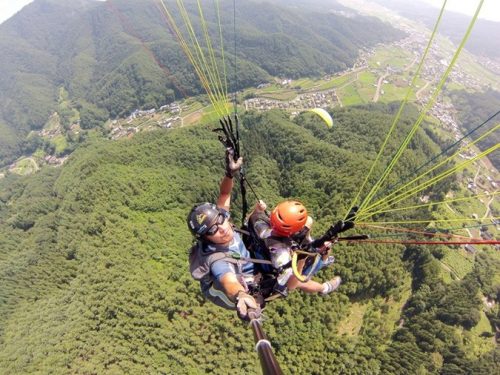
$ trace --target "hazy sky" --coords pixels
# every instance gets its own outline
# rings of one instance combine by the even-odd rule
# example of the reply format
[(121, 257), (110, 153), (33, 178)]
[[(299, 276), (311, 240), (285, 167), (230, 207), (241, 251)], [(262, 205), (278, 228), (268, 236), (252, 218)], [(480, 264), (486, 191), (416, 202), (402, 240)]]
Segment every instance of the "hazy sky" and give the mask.
[[(0, 23), (9, 18), (27, 4), (34, 0), (0, 0)], [(448, 0), (447, 5), (447, 9), (466, 14), (472, 15), (480, 0)], [(500, 0), (485, 0), (479, 17), (500, 22)], [(444, 0), (421, 0), (439, 7), (441, 7)]]
[[(469, 15), (473, 15), (479, 3), (479, 0), (448, 0), (446, 5), (446, 9), (465, 14)], [(500, 0), (485, 0), (481, 9), (479, 17), (490, 20), (500, 22)], [(421, 0), (440, 8), (445, 0)]]
[(0, 23), (1, 23), (12, 16), (24, 6), (33, 1), (31, 0), (0, 0)]
[[(23, 7), (28, 4), (32, 2), (34, 0), (0, 0), (0, 23), (1, 23), (12, 16), (17, 12)], [(96, 0), (99, 1), (105, 1), (103, 0)], [(70, 1), (72, 0), (68, 0), (66, 1)]]

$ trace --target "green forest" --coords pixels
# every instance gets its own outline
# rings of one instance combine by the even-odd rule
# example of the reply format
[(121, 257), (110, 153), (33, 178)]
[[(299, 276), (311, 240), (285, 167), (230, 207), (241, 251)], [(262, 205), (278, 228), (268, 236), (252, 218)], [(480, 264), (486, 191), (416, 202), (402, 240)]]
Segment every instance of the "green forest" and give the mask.
[[(249, 323), (205, 300), (189, 272), (188, 255), (193, 242), (185, 218), (195, 203), (216, 201), (224, 171), (225, 150), (214, 131), (216, 114), (210, 111), (199, 76), (175, 39), (156, 0), (34, 0), (15, 16), (0, 24), (0, 289), (0, 374), (98, 374), (262, 374)], [(261, 112), (246, 110), (237, 100), (255, 95), (250, 89), (270, 90), (286, 79), (328, 83), (339, 72), (347, 73), (338, 80), (375, 78), (376, 73), (355, 72), (372, 48), (402, 40), (410, 34), (376, 18), (364, 16), (332, 0), (220, 0), (220, 23), (217, 9), (207, 6), (200, 18), (196, 0), (185, 0), (186, 10), (200, 36), (204, 17), (213, 44), (213, 61), (224, 60), (229, 96), (235, 93), (246, 177), (252, 188), (246, 193), (251, 207), (260, 198), (271, 208), (284, 199), (301, 200), (315, 221), (313, 235), (318, 237), (341, 218), (369, 192), (404, 145), (405, 152), (378, 190), (360, 210), (361, 217), (349, 235), (369, 234), (372, 241), (334, 243), (335, 264), (314, 277), (321, 282), (341, 275), (341, 288), (325, 296), (293, 292), (266, 305), (261, 322), (284, 374), (488, 375), (500, 373), (500, 255), (498, 246), (421, 245), (390, 240), (452, 239), (468, 232), (466, 239), (496, 237), (498, 204), (493, 198), (497, 175), (483, 166), (457, 167), (474, 156), (450, 157), (425, 177), (439, 181), (401, 201), (402, 210), (386, 210), (391, 204), (380, 200), (395, 186), (408, 181), (415, 169), (449, 146), (456, 134), (436, 124), (437, 118), (425, 117), (418, 130), (411, 127), (420, 120), (419, 106), (408, 104), (399, 112), (401, 102), (349, 105), (339, 99), (327, 102), (334, 124), (330, 129), (314, 113), (274, 109)], [(465, 134), (498, 110), (500, 95), (490, 87), (471, 92), (455, 84), (445, 93)], [(236, 183), (232, 198), (231, 217), (237, 227), (244, 219), (244, 200)], [(132, 123), (132, 111), (154, 109), (174, 102), (178, 108)], [(452, 17), (445, 21), (443, 31), (454, 40), (462, 18)], [(472, 34), (471, 50), (487, 52), (486, 39)], [(496, 133), (477, 144), (482, 151), (500, 143)], [(373, 225), (393, 222), (403, 234)], [(480, 33), (496, 29), (490, 23), (477, 22)], [(387, 142), (385, 137), (399, 113), (401, 118)], [(491, 154), (491, 162), (499, 168), (498, 154)], [(415, 136), (405, 145), (406, 134), (415, 130)], [(421, 15), (423, 24), (429, 22), (427, 9)], [(498, 125), (491, 121), (480, 134)], [(421, 183), (413, 181), (407, 185), (407, 191)], [(175, 22), (187, 27), (177, 13)], [(395, 66), (382, 64), (388, 73)]]
[[(193, 69), (170, 31), (155, 0), (111, 0), (104, 2), (89, 0), (70, 2), (63, 0), (36, 0), (20, 13), (0, 25), (0, 71), (0, 167), (10, 163), (32, 146), (26, 138), (30, 130), (40, 130), (51, 114), (58, 109), (59, 88), (66, 89), (73, 107), (79, 111), (79, 123), (82, 129), (100, 128), (108, 118), (125, 117), (136, 109), (158, 108), (170, 102), (202, 93), (202, 88)], [(405, 34), (374, 18), (366, 17), (345, 18), (334, 14), (326, 14), (314, 9), (295, 9), (285, 4), (275, 5), (270, 2), (245, 1), (238, 5), (235, 16), (238, 21), (236, 35), (234, 31), (232, 0), (221, 1), (221, 13), (227, 68), (231, 75), (231, 91), (271, 81), (272, 77), (293, 78), (308, 76), (318, 77), (343, 70), (352, 65), (360, 49), (401, 38)], [(205, 17), (212, 37), (217, 41), (218, 23), (214, 9), (207, 6)], [(197, 21), (197, 10), (195, 1), (186, 1), (188, 13)], [(233, 77), (236, 63), (237, 78)]]
[[(204, 301), (188, 270), (188, 250), (193, 242), (184, 220), (194, 202), (215, 201), (223, 171), (223, 148), (212, 131), (216, 123), (140, 134), (120, 141), (92, 140), (76, 150), (62, 168), (47, 167), (32, 176), (7, 175), (0, 183), (0, 374), (261, 374), (251, 331), (235, 314)], [(337, 292), (325, 297), (294, 292), (287, 298), (274, 301), (266, 307), (264, 327), (285, 374), (491, 374), (500, 370), (493, 326), (500, 325), (498, 307), (500, 286), (498, 278), (499, 258), (493, 249), (480, 249), (473, 269), (460, 280), (444, 280), (439, 260), (444, 254), (457, 248), (370, 244), (353, 245), (340, 243), (334, 246), (335, 265), (317, 276), (324, 280), (337, 273), (345, 281)], [(395, 104), (342, 108), (335, 112), (335, 126), (330, 130), (311, 115), (303, 115), (291, 120), (286, 112), (248, 113), (241, 118), (243, 151), (249, 182), (270, 207), (284, 198), (300, 198), (317, 222), (314, 231), (318, 235), (345, 213), (379, 148), (398, 108)], [(398, 175), (409, 165), (419, 165), (440, 148), (423, 130), (419, 131), (401, 160)], [(410, 106), (403, 117), (400, 130), (392, 139), (385, 157), (390, 157), (419, 113)], [(233, 211), (234, 223), (241, 223), (241, 196), (235, 189)], [(444, 194), (455, 182), (451, 177), (428, 194)], [(481, 296), (487, 296), (497, 302), (492, 309), (485, 308)], [(430, 207), (424, 216), (431, 221), (434, 213)], [(417, 213), (408, 212), (406, 218), (416, 217)]]

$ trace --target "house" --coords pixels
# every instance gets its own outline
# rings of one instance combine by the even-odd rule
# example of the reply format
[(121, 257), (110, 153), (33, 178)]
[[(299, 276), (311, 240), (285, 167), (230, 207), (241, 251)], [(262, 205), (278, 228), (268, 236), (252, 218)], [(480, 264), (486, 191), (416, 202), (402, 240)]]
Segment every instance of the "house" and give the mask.
[(476, 252), (476, 251), (475, 247), (469, 244), (468, 244), (466, 245), (465, 246), (465, 250), (471, 254), (475, 254)]
[(492, 234), (487, 231), (481, 231), (480, 234), (482, 239), (489, 241), (494, 239), (492, 235)]

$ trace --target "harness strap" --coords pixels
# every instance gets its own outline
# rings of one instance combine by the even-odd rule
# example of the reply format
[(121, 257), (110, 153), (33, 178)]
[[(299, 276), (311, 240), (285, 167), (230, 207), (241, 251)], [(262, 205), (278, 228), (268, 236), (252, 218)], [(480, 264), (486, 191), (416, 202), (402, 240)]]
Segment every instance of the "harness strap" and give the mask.
[(249, 236), (251, 236), (251, 233), (249, 231), (238, 228), (233, 226), (233, 230), (239, 233)]
[(272, 265), (272, 262), (268, 260), (264, 260), (260, 259), (245, 257), (240, 256), (238, 253), (231, 253), (231, 255), (227, 255), (223, 258), (219, 259), (224, 259), (230, 263), (234, 263), (235, 264), (241, 261), (262, 264), (267, 264)]

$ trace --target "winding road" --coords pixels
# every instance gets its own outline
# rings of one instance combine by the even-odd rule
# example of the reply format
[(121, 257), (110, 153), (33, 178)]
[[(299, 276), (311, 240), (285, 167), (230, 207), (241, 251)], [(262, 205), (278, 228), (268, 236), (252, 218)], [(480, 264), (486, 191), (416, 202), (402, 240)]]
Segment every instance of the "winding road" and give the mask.
[(380, 94), (381, 87), (384, 79), (388, 76), (389, 76), (389, 73), (386, 72), (385, 74), (380, 77), (377, 84), (377, 88), (373, 98), (373, 102), (377, 102), (379, 98)]
[(416, 96), (417, 100), (420, 100), (420, 96), (423, 91), (429, 86), (430, 82), (426, 82), (426, 84), (416, 92)]

